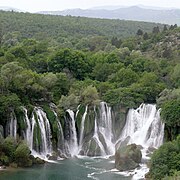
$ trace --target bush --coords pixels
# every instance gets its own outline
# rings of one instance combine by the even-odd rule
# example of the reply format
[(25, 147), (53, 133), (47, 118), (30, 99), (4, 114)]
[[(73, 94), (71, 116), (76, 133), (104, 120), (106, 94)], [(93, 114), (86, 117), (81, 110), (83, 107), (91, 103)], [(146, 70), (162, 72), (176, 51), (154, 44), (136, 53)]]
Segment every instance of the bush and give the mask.
[(4, 153), (9, 157), (11, 161), (14, 159), (14, 153), (16, 149), (17, 145), (16, 140), (12, 137), (7, 137), (4, 141), (3, 146), (2, 144), (3, 148), (2, 148)]
[(96, 87), (94, 87), (90, 85), (91, 86), (89, 86), (85, 89), (84, 90), (82, 93), (81, 98), (82, 103), (90, 105), (94, 105), (95, 104), (99, 101), (99, 97)]
[(32, 165), (32, 161), (29, 159), (30, 151), (29, 147), (23, 142), (22, 143), (21, 142), (15, 151), (15, 155), (14, 153), (15, 157), (15, 161), (17, 162), (18, 166), (22, 166), (27, 167), (25, 166), (30, 166)]
[(176, 141), (166, 143), (163, 145), (157, 150), (156, 150), (152, 156), (150, 164), (150, 174), (151, 178), (156, 179), (161, 179), (167, 176), (172, 176), (178, 171), (180, 171), (180, 137), (179, 135)]

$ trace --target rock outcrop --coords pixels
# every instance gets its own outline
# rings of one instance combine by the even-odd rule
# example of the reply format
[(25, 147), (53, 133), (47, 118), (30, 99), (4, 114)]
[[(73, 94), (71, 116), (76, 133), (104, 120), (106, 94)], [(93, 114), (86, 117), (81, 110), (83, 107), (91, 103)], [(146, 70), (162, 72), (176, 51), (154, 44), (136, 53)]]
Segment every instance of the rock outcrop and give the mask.
[(134, 169), (139, 166), (139, 162), (140, 163), (142, 158), (142, 154), (139, 147), (135, 144), (130, 144), (132, 145), (129, 145), (121, 147), (116, 151), (115, 156), (115, 166), (118, 170), (123, 171), (130, 170)]

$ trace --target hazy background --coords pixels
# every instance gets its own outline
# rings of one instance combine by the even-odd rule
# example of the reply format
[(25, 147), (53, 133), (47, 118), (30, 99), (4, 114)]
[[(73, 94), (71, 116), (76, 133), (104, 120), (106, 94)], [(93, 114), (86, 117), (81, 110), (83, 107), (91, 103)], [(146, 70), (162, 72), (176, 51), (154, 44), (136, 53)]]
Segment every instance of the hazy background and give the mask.
[(48, 10), (60, 10), (76, 8), (80, 8), (84, 9), (89, 8), (100, 6), (114, 5), (121, 6), (126, 6), (139, 5), (139, 4), (147, 6), (152, 6), (170, 8), (179, 8), (180, 10), (180, 0), (171, 0), (173, 1), (167, 0), (28, 0), (30, 1), (24, 0), (0, 0), (0, 6), (6, 6), (15, 8), (31, 12), (43, 11)]

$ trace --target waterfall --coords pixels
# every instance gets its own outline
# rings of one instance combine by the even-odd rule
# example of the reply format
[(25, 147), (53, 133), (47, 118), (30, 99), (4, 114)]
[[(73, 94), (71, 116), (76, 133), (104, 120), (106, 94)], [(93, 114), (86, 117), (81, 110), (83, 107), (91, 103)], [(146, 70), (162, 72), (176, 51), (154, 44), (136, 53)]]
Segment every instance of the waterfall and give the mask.
[(25, 134), (25, 138), (30, 148), (31, 151), (32, 149), (32, 140), (31, 140), (33, 137), (32, 132), (31, 125), (30, 121), (28, 117), (27, 110), (25, 107), (22, 107), (22, 108), (24, 112), (24, 117), (25, 115), (24, 119), (24, 123), (25, 122), (27, 127), (26, 130)]
[[(96, 115), (95, 117), (95, 125), (93, 138), (96, 142), (101, 151), (101, 155), (103, 156), (106, 155), (104, 147), (102, 143), (99, 138), (98, 133), (97, 119)], [(95, 107), (94, 110), (95, 112)]]
[(63, 151), (65, 151), (64, 146), (64, 135), (61, 123), (56, 112), (52, 109), (53, 112), (56, 118), (58, 129), (59, 134), (58, 135), (58, 151), (62, 154), (66, 153)]
[(103, 137), (105, 141), (107, 149), (107, 155), (110, 155), (115, 153), (114, 143), (112, 141), (113, 137), (112, 130), (112, 122), (111, 111), (111, 107), (110, 107), (106, 104), (108, 103), (102, 102), (100, 104), (100, 112), (99, 127), (99, 131)]
[[(121, 144), (124, 140), (127, 144), (132, 144), (134, 143), (142, 146), (141, 153), (142, 151), (142, 158), (145, 159), (149, 159), (148, 155), (147, 157), (149, 151), (149, 147), (156, 148), (158, 148), (163, 143), (164, 131), (164, 122), (163, 124), (160, 118), (160, 110), (156, 110), (156, 105), (146, 104), (141, 104), (139, 108), (135, 109), (130, 109), (127, 116), (126, 123), (124, 127), (120, 138), (120, 140)], [(145, 178), (145, 175), (149, 170), (146, 164), (140, 164), (140, 168), (139, 169), (135, 169), (133, 179), (141, 179)], [(132, 176), (133, 172), (131, 172)]]
[(69, 152), (72, 157), (78, 154), (78, 149), (80, 148), (78, 148), (77, 133), (75, 123), (75, 115), (73, 111), (69, 109), (67, 111), (68, 115), (69, 113), (70, 119), (69, 127), (70, 133), (70, 138), (68, 143), (67, 141), (67, 145), (69, 149)]
[(80, 134), (80, 138), (79, 143), (80, 149), (82, 147), (82, 143), (84, 135), (84, 125), (87, 113), (88, 107), (88, 105), (86, 105), (85, 111), (82, 117), (81, 126), (81, 127), (80, 131), (81, 129)]
[(39, 107), (35, 107), (32, 113), (32, 114), (31, 118), (28, 118), (27, 111), (28, 110), (24, 107), (23, 106), (24, 116), (24, 121), (26, 124), (25, 140), (26, 140), (33, 155), (38, 156), (40, 156), (45, 159), (47, 154), (51, 154), (52, 150), (51, 135), (51, 130), (49, 120), (48, 120), (45, 112)]
[[(158, 148), (163, 143), (164, 131), (164, 124), (160, 118), (160, 110), (157, 110), (156, 105), (146, 104), (141, 104), (139, 108), (135, 109), (129, 109), (126, 119), (126, 122), (119, 138), (117, 138), (119, 135), (116, 124), (121, 122), (119, 118), (117, 123), (117, 121), (113, 114), (111, 107), (105, 102), (101, 102), (99, 106), (94, 106), (94, 109), (86, 104), (83, 114), (80, 110), (79, 105), (76, 112), (74, 112), (70, 109), (66, 110), (66, 114), (64, 119), (63, 128), (56, 112), (53, 107), (51, 109), (55, 117), (55, 122), (58, 130), (57, 133), (57, 149), (61, 157), (73, 157), (79, 154), (89, 156), (98, 156), (115, 155), (115, 147), (118, 148), (118, 146), (135, 143), (136, 144), (142, 146), (143, 159), (148, 159), (147, 154), (149, 149)], [(29, 118), (27, 109), (23, 106), (24, 118), (24, 122), (26, 126), (24, 137), (33, 155), (38, 156), (47, 160), (47, 155), (52, 153), (52, 141), (51, 128), (50, 123), (43, 109), (39, 107), (35, 107), (30, 117)], [(14, 111), (10, 115), (10, 119), (7, 125), (7, 130), (8, 134), (16, 138), (17, 128), (17, 121)], [(148, 168), (145, 167), (146, 173)], [(78, 121), (75, 120), (79, 117)]]
[(94, 123), (94, 133), (92, 137), (89, 142), (90, 143), (86, 143), (88, 147), (88, 150), (86, 150), (86, 154), (90, 154), (92, 156), (100, 156), (111, 155), (115, 154), (115, 145), (113, 141), (114, 137), (113, 132), (111, 112), (111, 108), (105, 102), (101, 102), (99, 107), (98, 108), (98, 114), (96, 111), (96, 107), (94, 107), (94, 112), (95, 116)]
[(13, 112), (15, 111), (11, 112), (10, 116), (10, 120), (7, 124), (7, 135), (9, 135), (15, 138), (16, 140), (17, 130), (17, 119), (15, 113)]
[(137, 109), (130, 109), (128, 113), (126, 122), (125, 127), (124, 127), (120, 138), (122, 142), (123, 141), (128, 137), (130, 138), (128, 144), (130, 144), (134, 143), (138, 145), (140, 145), (147, 148), (149, 147), (153, 147), (157, 148), (163, 143), (164, 129), (164, 124), (161, 122), (160, 117), (160, 110), (157, 111), (156, 106), (157, 105), (143, 104)]
[(51, 144), (51, 132), (49, 120), (47, 119), (46, 114), (41, 108), (37, 108), (36, 106), (35, 111), (35, 112), (37, 116), (37, 123), (39, 127), (41, 134), (41, 144), (40, 148), (41, 146), (40, 152), (41, 150), (41, 154), (45, 155), (50, 154), (52, 149)]

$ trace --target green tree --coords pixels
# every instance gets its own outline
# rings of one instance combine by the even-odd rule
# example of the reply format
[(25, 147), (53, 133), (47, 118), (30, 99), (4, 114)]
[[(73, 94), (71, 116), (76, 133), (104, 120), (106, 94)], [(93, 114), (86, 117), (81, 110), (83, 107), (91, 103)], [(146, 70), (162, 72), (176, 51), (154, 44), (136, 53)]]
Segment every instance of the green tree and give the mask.
[(11, 162), (14, 160), (14, 155), (17, 145), (16, 140), (12, 137), (8, 137), (4, 140), (3, 145), (3, 152), (5, 152), (5, 153), (9, 158)]
[(171, 78), (173, 82), (176, 87), (180, 87), (180, 64), (177, 64), (174, 68), (172, 74), (171, 73)]
[(68, 49), (62, 49), (54, 55), (50, 61), (49, 60), (50, 71), (55, 72), (68, 72), (74, 77), (78, 79), (83, 79), (90, 70), (90, 66), (89, 66), (86, 58), (84, 54), (85, 53), (83, 53), (79, 51), (75, 51)]
[(139, 28), (136, 34), (139, 36), (142, 36), (143, 35), (143, 31), (140, 29)]
[(22, 142), (23, 143), (20, 143), (14, 153), (14, 157), (16, 162), (17, 162), (18, 166), (24, 167), (31, 166), (32, 164), (32, 160), (29, 159), (30, 151), (30, 150), (26, 143)]
[(23, 67), (19, 66), (20, 65), (16, 62), (11, 62), (9, 63), (8, 63), (2, 66), (1, 71), (1, 76), (4, 82), (5, 82), (5, 86), (8, 88), (14, 89), (12, 88), (14, 88), (14, 84), (13, 82), (17, 74), (21, 73), (23, 71)]
[(180, 136), (179, 136), (176, 141), (170, 142), (168, 142), (162, 145), (159, 149), (154, 152), (151, 158), (150, 169), (150, 175), (152, 179), (156, 179), (159, 180), (164, 178), (164, 177), (173, 175), (175, 172), (180, 171), (180, 146), (179, 142), (180, 140)]
[(59, 108), (63, 108), (65, 110), (70, 109), (76, 111), (77, 108), (80, 102), (80, 98), (79, 97), (74, 95), (75, 94), (71, 94), (68, 96), (64, 96), (62, 95), (58, 105)]
[(99, 99), (99, 96), (96, 88), (92, 86), (88, 86), (88, 87), (83, 90), (85, 91), (83, 91), (81, 96), (81, 100), (84, 104), (93, 105), (97, 103)]
[(118, 85), (118, 87), (125, 87), (129, 86), (133, 83), (137, 82), (139, 78), (139, 77), (136, 72), (135, 72), (129, 68), (125, 69), (126, 68), (121, 68), (123, 69), (120, 69), (117, 73), (113, 74), (109, 77), (109, 81), (112, 82), (116, 82)]
[(167, 102), (163, 103), (162, 108), (161, 115), (166, 125), (167, 132), (168, 136), (167, 138), (171, 140), (175, 139), (176, 137), (180, 132), (180, 99), (176, 99), (174, 100), (165, 101)]

